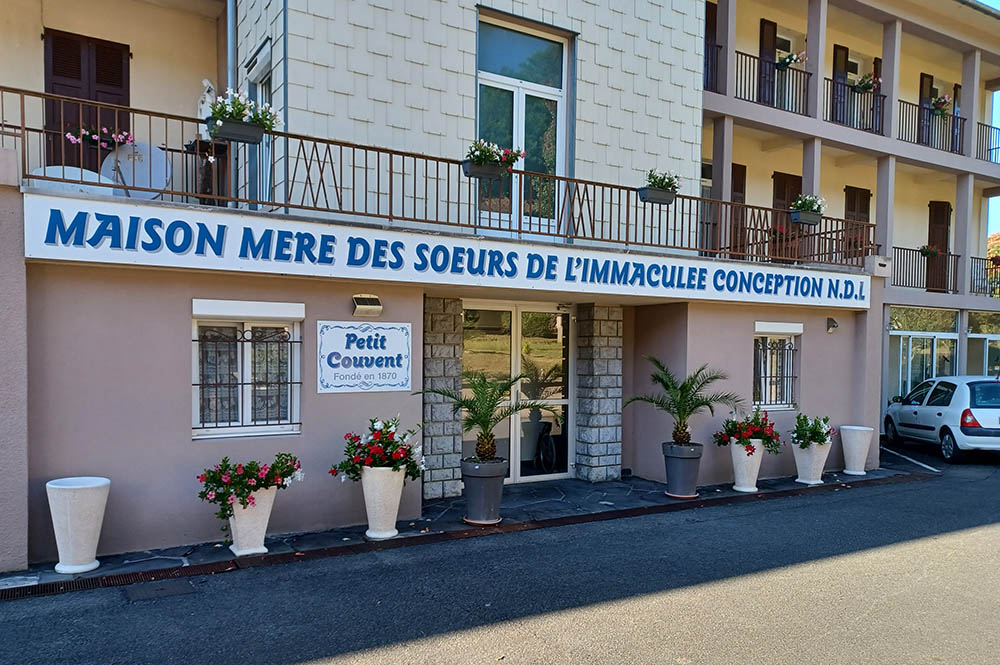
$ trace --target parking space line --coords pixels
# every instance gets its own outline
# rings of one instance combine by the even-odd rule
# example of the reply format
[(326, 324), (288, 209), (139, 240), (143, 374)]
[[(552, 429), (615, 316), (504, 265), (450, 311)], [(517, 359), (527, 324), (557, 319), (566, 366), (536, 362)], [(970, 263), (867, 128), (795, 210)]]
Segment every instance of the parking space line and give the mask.
[(928, 465), (910, 457), (885, 447), (881, 446), (880, 448), (885, 451), (891, 453), (908, 461), (912, 463), (936, 473), (941, 473), (941, 470)]

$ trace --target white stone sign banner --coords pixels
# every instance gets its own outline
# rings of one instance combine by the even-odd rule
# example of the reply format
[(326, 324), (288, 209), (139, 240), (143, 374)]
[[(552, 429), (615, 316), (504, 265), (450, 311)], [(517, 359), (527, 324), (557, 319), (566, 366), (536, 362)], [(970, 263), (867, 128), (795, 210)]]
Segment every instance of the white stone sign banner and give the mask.
[(25, 257), (31, 259), (297, 275), (391, 282), (658, 298), (869, 309), (871, 284), (869, 275), (771, 264), (752, 264), (686, 255), (627, 252), (562, 244), (393, 230), (279, 218), (234, 211), (221, 212), (185, 207), (25, 194)]
[(317, 321), (318, 383), (318, 393), (345, 393), (411, 391), (411, 361), (412, 339), (410, 323), (375, 323), (351, 321)]

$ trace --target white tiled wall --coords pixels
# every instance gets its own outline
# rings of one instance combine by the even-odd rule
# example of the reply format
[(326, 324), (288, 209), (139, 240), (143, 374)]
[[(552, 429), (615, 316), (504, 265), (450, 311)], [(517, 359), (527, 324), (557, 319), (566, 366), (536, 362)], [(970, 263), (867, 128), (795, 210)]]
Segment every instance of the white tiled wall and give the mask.
[[(476, 134), (476, 48), (477, 10), (475, 0), (288, 0), (289, 128), (290, 132), (460, 159)], [(682, 192), (697, 194), (700, 167), (703, 3), (697, 0), (622, 1), (618, 0), (482, 0), (481, 5), (576, 32), (575, 118), (570, 120), (576, 135), (572, 176), (637, 186), (648, 168), (671, 169), (683, 175)], [(280, 71), (281, 1), (251, 0), (240, 3), (240, 61), (244, 60), (265, 33), (272, 35), (274, 67)], [(275, 86), (282, 78), (275, 71)]]

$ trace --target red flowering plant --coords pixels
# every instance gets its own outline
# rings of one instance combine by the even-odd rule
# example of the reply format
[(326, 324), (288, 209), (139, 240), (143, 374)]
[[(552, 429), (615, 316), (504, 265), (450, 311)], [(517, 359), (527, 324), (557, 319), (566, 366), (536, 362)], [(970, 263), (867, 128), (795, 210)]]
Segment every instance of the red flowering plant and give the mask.
[[(200, 499), (219, 505), (217, 516), (224, 521), (233, 516), (234, 505), (238, 502), (244, 508), (255, 506), (254, 492), (275, 487), (286, 488), (292, 480), (302, 480), (301, 464), (297, 458), (289, 453), (282, 452), (277, 454), (273, 462), (269, 465), (254, 461), (232, 464), (227, 456), (220, 463), (198, 475), (197, 479), (203, 486), (199, 494)], [(223, 524), (222, 531), (227, 530), (227, 525)]]
[(767, 453), (778, 454), (782, 444), (779, 433), (774, 429), (774, 424), (769, 419), (767, 412), (756, 408), (753, 413), (740, 420), (734, 419), (728, 419), (724, 421), (722, 429), (713, 436), (716, 445), (725, 446), (732, 444), (742, 445), (746, 450), (747, 456), (752, 456), (756, 450), (756, 446), (750, 440), (759, 440)]
[(414, 480), (420, 477), (424, 467), (421, 447), (412, 445), (416, 429), (399, 432), (399, 416), (389, 420), (370, 419), (369, 431), (364, 435), (351, 432), (345, 434), (345, 456), (343, 461), (332, 466), (328, 473), (333, 476), (343, 474), (342, 479), (360, 480), (363, 467), (387, 467), (395, 471), (403, 471), (406, 477)]

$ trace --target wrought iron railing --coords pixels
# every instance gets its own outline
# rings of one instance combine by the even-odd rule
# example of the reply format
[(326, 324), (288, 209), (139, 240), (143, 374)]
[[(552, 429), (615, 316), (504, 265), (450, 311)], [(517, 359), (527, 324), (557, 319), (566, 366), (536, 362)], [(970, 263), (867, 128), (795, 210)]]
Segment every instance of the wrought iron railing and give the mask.
[(754, 337), (754, 373), (753, 402), (755, 406), (768, 407), (782, 406), (793, 407), (796, 402), (795, 392), (797, 376), (795, 359), (796, 351), (794, 338), (778, 338), (763, 336)]
[(895, 286), (924, 289), (928, 291), (958, 293), (958, 263), (961, 257), (955, 254), (939, 252), (935, 253), (912, 248), (894, 247), (891, 284)]
[(1000, 163), (1000, 127), (996, 127), (988, 124), (978, 123), (976, 154), (976, 158), (995, 163)]
[(886, 96), (874, 90), (861, 91), (853, 84), (825, 78), (824, 120), (880, 135), (883, 134), (883, 113)]
[(965, 118), (949, 113), (935, 111), (932, 107), (899, 100), (899, 119), (898, 140), (929, 146), (944, 151), (964, 154), (964, 128)]
[[(680, 195), (669, 205), (642, 202), (634, 187), (518, 170), (499, 180), (481, 181), (465, 176), (458, 160), (280, 132), (267, 132), (260, 146), (212, 139), (199, 119), (0, 87), (0, 146), (18, 150), (21, 174), (27, 184), (66, 191), (254, 209), (272, 213), (305, 212), (315, 217), (348, 221), (373, 218), (412, 228), (445, 228), (493, 236), (667, 250), (759, 262), (836, 264), (863, 268), (865, 256), (877, 253), (873, 224), (826, 217), (816, 226), (790, 223), (787, 211)], [(70, 142), (65, 133), (95, 120), (115, 134), (127, 130), (142, 150), (134, 154), (129, 147), (101, 146), (99, 141)]]
[(791, 66), (784, 66), (740, 51), (736, 51), (736, 98), (803, 115), (809, 115), (808, 97), (808, 90), (811, 73)]
[(723, 51), (723, 46), (718, 44), (706, 41), (704, 45), (703, 84), (704, 90), (719, 93), (725, 92), (720, 89), (720, 78), (719, 74), (720, 60), (724, 56)]
[(970, 294), (983, 295), (996, 298), (1000, 296), (1000, 255), (987, 258), (981, 257), (970, 257)]

